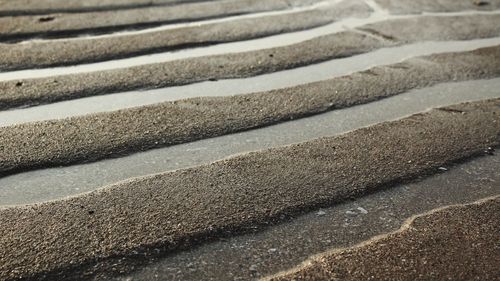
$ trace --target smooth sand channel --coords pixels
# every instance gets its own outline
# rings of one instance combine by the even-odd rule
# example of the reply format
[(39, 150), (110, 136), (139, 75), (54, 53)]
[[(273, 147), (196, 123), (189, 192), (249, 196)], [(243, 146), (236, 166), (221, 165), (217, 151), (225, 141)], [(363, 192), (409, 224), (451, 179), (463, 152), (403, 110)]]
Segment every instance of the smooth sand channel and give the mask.
[(321, 137), (330, 136), (346, 132), (351, 130), (385, 121), (397, 119), (432, 108), (469, 101), (500, 97), (500, 78), (493, 79), (440, 84), (436, 86), (417, 90), (378, 101), (279, 124), (254, 130), (147, 151), (120, 158), (109, 159), (87, 164), (31, 171), (6, 177), (0, 179), (0, 205), (10, 205), (27, 204), (58, 199), (94, 190), (100, 187), (129, 178), (205, 164), (240, 153), (301, 142)]
[(111, 111), (121, 109), (189, 98), (203, 96), (229, 96), (254, 92), (265, 91), (294, 86), (328, 79), (367, 69), (371, 67), (396, 63), (411, 57), (422, 56), (439, 53), (468, 51), (483, 47), (493, 46), (500, 44), (500, 38), (493, 38), (465, 41), (425, 42), (380, 49), (368, 53), (340, 59), (336, 59), (303, 67), (242, 79), (230, 79), (197, 83), (187, 85), (151, 90), (125, 92), (100, 96), (96, 96), (13, 110), (0, 111), (0, 127), (29, 122), (56, 119), (93, 113)]
[(492, 156), (484, 156), (453, 167), (446, 167), (447, 171), (424, 179), (418, 182), (402, 185), (359, 198), (355, 200), (317, 211), (301, 216), (289, 222), (273, 226), (253, 234), (237, 236), (206, 244), (191, 250), (168, 256), (144, 267), (131, 274), (114, 279), (116, 280), (158, 280), (158, 276), (172, 280), (251, 280), (294, 267), (313, 255), (321, 253), (335, 248), (348, 247), (376, 236), (399, 229), (406, 219), (425, 212), (448, 205), (470, 203), (483, 198), (498, 195), (500, 191), (500, 174), (496, 171), (500, 170), (500, 154)]

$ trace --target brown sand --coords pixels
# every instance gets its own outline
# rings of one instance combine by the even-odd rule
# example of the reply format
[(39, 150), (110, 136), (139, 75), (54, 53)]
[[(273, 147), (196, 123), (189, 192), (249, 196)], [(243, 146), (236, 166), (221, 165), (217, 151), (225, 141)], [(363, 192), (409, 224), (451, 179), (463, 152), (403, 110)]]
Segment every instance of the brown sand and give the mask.
[(93, 40), (85, 40), (28, 42), (24, 44), (0, 44), (0, 70), (8, 70), (32, 68), (100, 61), (158, 52), (219, 43), (237, 41), (302, 30), (319, 26), (349, 17), (365, 17), (369, 15), (370, 9), (362, 0), (350, 0), (326, 8), (312, 10), (289, 14), (233, 20), (229, 25), (226, 21), (199, 26), (194, 26), (123, 36), (106, 37)]
[(107, 11), (47, 15), (0, 17), (0, 40), (18, 40), (33, 37), (65, 37), (91, 33), (93, 34), (149, 27), (170, 23), (175, 23), (218, 18), (259, 12), (288, 9), (292, 6), (312, 5), (316, 0), (224, 0), (226, 1), (191, 3), (182, 5), (163, 7), (154, 7)]
[(81, 274), (91, 274), (100, 267), (113, 266), (106, 264), (106, 257), (125, 255), (143, 259), (154, 253), (167, 253), (172, 250), (187, 247), (205, 240), (247, 230), (256, 225), (268, 223), (280, 217), (292, 215), (340, 201), (437, 171), (440, 166), (484, 153), (485, 148), (500, 145), (500, 99), (447, 107), (412, 116), (399, 121), (389, 122), (358, 130), (338, 137), (324, 138), (304, 143), (247, 154), (201, 166), (127, 181), (93, 192), (69, 199), (29, 206), (0, 209), (0, 279), (24, 277), (40, 278), (46, 273), (47, 278), (57, 279), (80, 268), (86, 268)]
[(370, 70), (339, 78), (286, 89), (231, 97), (197, 98), (110, 112), (59, 120), (30, 123), (0, 128), (0, 154), (3, 158), (0, 162), (0, 171), (5, 174), (42, 167), (65, 165), (117, 156), (153, 148), (207, 138), (268, 125), (330, 110), (367, 102), (404, 92), (410, 89), (427, 86), (442, 82), (497, 77), (500, 73), (500, 46), (468, 52), (436, 55), (428, 57), (413, 59), (394, 65), (379, 67)]
[(478, 5), (476, 0), (421, 0), (417, 1), (413, 0), (375, 0), (382, 8), (387, 9), (392, 13), (397, 14), (407, 14), (411, 13), (415, 14), (425, 12), (454, 12), (468, 10), (478, 10), (485, 11), (494, 10), (500, 8), (500, 0), (492, 0), (480, 1), (488, 4)]
[(212, 0), (85, 0), (84, 2), (80, 1), (56, 0), (14, 0), (0, 0), (0, 16), (24, 15), (37, 14), (76, 12), (104, 11), (106, 10), (129, 9), (144, 7), (170, 5), (193, 2), (203, 2), (214, 1)]
[[(331, 59), (350, 56), (385, 47), (399, 45), (405, 42), (413, 42), (425, 40), (436, 40), (469, 39), (500, 36), (500, 25), (492, 24), (500, 21), (500, 15), (475, 15), (458, 17), (420, 17), (416, 19), (397, 20), (366, 26), (364, 32), (369, 30), (371, 34), (362, 34), (352, 31), (338, 33), (324, 36), (293, 45), (249, 52), (201, 57), (133, 67), (129, 68), (34, 79), (29, 79), (0, 82), (0, 108), (32, 105), (82, 97), (138, 89), (166, 87), (216, 79), (241, 78), (304, 66)], [(24, 44), (0, 53), (1, 60), (6, 67), (30, 67), (41, 66), (36, 62), (40, 59), (51, 64), (60, 59), (67, 62), (75, 62), (73, 58), (79, 60), (87, 56), (85, 50), (71, 51), (69, 45), (65, 44), (65, 52), (53, 46), (47, 48), (48, 52), (54, 52), (48, 57), (37, 47), (34, 55), (29, 44)], [(112, 54), (116, 48), (128, 48), (120, 43), (105, 47), (97, 56)], [(147, 46), (149, 41), (131, 44), (135, 46)], [(432, 27), (420, 28), (427, 22), (433, 22)], [(406, 33), (402, 34), (398, 31), (400, 26), (405, 26)], [(100, 44), (90, 43), (84, 40), (92, 48)], [(123, 55), (130, 55), (126, 50)]]
[(500, 196), (472, 204), (455, 206), (437, 210), (410, 220), (398, 232), (376, 238), (352, 248), (337, 250), (311, 260), (304, 266), (291, 272), (268, 279), (274, 281), (297, 280), (457, 280), (497, 280), (500, 276), (500, 250), (498, 246), (500, 229)]

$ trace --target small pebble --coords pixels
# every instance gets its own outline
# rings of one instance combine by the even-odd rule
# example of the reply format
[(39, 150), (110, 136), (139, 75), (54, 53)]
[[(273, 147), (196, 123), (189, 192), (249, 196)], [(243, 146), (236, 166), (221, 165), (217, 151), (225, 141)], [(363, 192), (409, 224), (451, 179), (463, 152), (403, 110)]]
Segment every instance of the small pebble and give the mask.
[(318, 216), (322, 216), (326, 215), (326, 212), (325, 212), (321, 210), (317, 212), (316, 215)]
[(447, 171), (448, 169), (444, 167), (439, 167), (438, 170), (443, 171)]
[(345, 214), (353, 216), (357, 215), (357, 213), (353, 211), (349, 210), (345, 212), (347, 213)]
[(362, 207), (358, 207), (357, 209), (363, 214), (368, 214), (368, 211)]

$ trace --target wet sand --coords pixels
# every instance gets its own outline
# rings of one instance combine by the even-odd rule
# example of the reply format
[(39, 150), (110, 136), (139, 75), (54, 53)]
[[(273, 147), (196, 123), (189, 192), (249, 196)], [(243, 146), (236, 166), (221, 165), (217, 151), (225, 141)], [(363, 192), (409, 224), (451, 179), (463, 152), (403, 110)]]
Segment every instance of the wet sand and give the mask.
[(270, 11), (287, 10), (297, 7), (315, 4), (319, 0), (223, 0), (215, 2), (209, 2), (189, 3), (181, 5), (163, 7), (159, 6), (144, 8), (93, 12), (27, 16), (0, 17), (0, 41), (18, 41), (33, 38), (40, 38), (69, 37), (81, 35), (98, 34), (159, 26), (165, 24), (188, 22)]
[[(127, 91), (103, 95), (92, 96), (22, 108), (0, 111), (0, 127), (30, 122), (65, 118), (93, 113), (106, 112), (170, 101), (199, 97), (229, 96), (268, 91), (321, 81), (343, 76), (378, 66), (394, 64), (407, 59), (409, 52), (414, 57), (451, 52), (463, 52), (493, 46), (500, 44), (500, 38), (492, 38), (462, 41), (423, 42), (379, 49), (368, 53), (327, 61), (320, 63), (251, 77), (202, 82), (172, 87), (144, 90)], [(481, 83), (486, 80), (476, 80), (469, 83), (476, 83), (482, 89), (491, 82)], [(469, 93), (474, 94), (474, 90)]]
[[(433, 36), (427, 36), (420, 27), (424, 20), (407, 20), (402, 22), (396, 21), (392, 23), (398, 25), (408, 25), (409, 35), (405, 38), (397, 32), (393, 34), (388, 31), (383, 34), (377, 31), (377, 25), (370, 25), (371, 33), (359, 33), (359, 31), (349, 31), (323, 36), (293, 45), (262, 50), (186, 59), (119, 69), (67, 75), (60, 75), (37, 79), (24, 79), (0, 82), (0, 88), (3, 92), (0, 102), (0, 108), (8, 108), (33, 105), (88, 96), (141, 89), (183, 85), (197, 82), (220, 79), (249, 77), (308, 65), (336, 58), (340, 58), (368, 52), (379, 48), (404, 44), (418, 38), (427, 40), (434, 36), (433, 40), (471, 39), (486, 37), (494, 37), (500, 35), (500, 26), (491, 23), (500, 19), (500, 15), (477, 15), (460, 17), (459, 21), (449, 21), (455, 17), (430, 17), (426, 20), (436, 23), (434, 32), (427, 31)], [(53, 56), (68, 62), (73, 61), (64, 55), (82, 58), (84, 52), (66, 52), (62, 53), (51, 47)], [(33, 62), (37, 59), (21, 47), (16, 47), (13, 51)], [(6, 64), (20, 66), (24, 63), (16, 60), (17, 55), (9, 55), (6, 51)], [(107, 47), (105, 54), (113, 53)], [(466, 27), (475, 21), (474, 27)], [(87, 41), (81, 41), (85, 44), (91, 44)], [(402, 37), (398, 42), (396, 36)], [(123, 48), (118, 43), (117, 48)]]
[[(498, 242), (499, 180), (500, 116), (500, 25), (500, 0), (477, 1), (465, 0), (303, 0), (240, 1), (162, 0), (16, 1), (0, 0), (0, 42), (0, 79), (0, 110), (73, 100), (75, 106), (86, 104), (91, 115), (75, 114), (70, 118), (0, 126), (0, 280), (229, 280), (258, 278), (293, 268), (273, 277), (280, 279), (413, 280), (494, 280), (500, 276)], [(118, 111), (99, 112), (87, 100), (117, 98), (126, 106)], [(176, 93), (168, 102), (147, 95), (162, 88)], [(378, 51), (399, 51), (385, 61)], [(476, 204), (434, 209), (473, 201), (488, 198)], [(292, 73), (304, 75), (299, 79), (279, 77)], [(126, 93), (136, 90), (137, 105)], [(265, 74), (280, 82), (266, 84)], [(365, 58), (364, 64), (341, 66)], [(178, 89), (198, 89), (185, 95)], [(10, 110), (16, 116), (29, 111)], [(295, 267), (315, 254), (303, 267)], [(415, 44), (426, 47), (412, 51)]]
[[(429, 12), (449, 12), (469, 10), (492, 10), (500, 8), (500, 1), (498, 0), (479, 1), (469, 0), (422, 0), (418, 1), (410, 0), (373, 0), (383, 8), (394, 14), (409, 14), (407, 13), (417, 14)], [(476, 2), (484, 2), (480, 5), (476, 4)]]
[(288, 274), (270, 279), (276, 281), (283, 280), (497, 280), (499, 275), (500, 252), (498, 248), (500, 198), (499, 196), (473, 204), (450, 207), (437, 210), (409, 220), (402, 229), (395, 233), (383, 236), (363, 243), (355, 247), (335, 251), (313, 259), (301, 268)]
[(194, 245), (213, 238), (247, 231), (254, 226), (268, 223), (357, 196), (438, 171), (443, 165), (488, 153), (488, 147), (498, 147), (500, 99), (446, 107), (392, 122), (383, 123), (339, 136), (234, 157), (207, 165), (127, 181), (90, 193), (69, 199), (35, 205), (0, 209), (0, 278), (40, 277), (59, 278), (84, 266), (91, 272), (98, 269), (92, 265), (106, 266), (106, 257), (133, 256), (144, 259), (157, 252), (164, 253)]
[(236, 41), (262, 37), (284, 33), (303, 30), (324, 25), (342, 19), (350, 17), (368, 17), (371, 10), (362, 0), (352, 0), (311, 10), (288, 14), (234, 20), (229, 23), (223, 22), (145, 33), (123, 36), (98, 38), (98, 40), (81, 40), (29, 42), (22, 44), (0, 44), (0, 70), (4, 71), (9, 70), (55, 66), (101, 61), (166, 51), (178, 50), (190, 47), (197, 47), (220, 43)]
[(444, 83), (431, 87), (417, 89), (377, 101), (289, 121), (269, 126), (207, 139), (140, 152), (118, 158), (104, 159), (95, 162), (34, 170), (0, 178), (0, 205), (9, 205), (30, 204), (59, 199), (91, 191), (107, 185), (131, 178), (180, 169), (206, 164), (238, 154), (307, 141), (322, 137), (330, 137), (381, 122), (396, 120), (414, 114), (424, 112), (431, 108), (447, 106), (465, 102), (496, 98), (500, 98), (500, 77), (489, 80), (477, 80), (461, 82)]
[[(500, 174), (496, 172), (500, 169), (500, 155), (496, 154), (478, 158), (456, 166), (445, 166), (448, 170), (424, 179), (419, 179), (415, 182), (390, 188), (330, 207), (314, 211), (282, 223), (257, 229), (253, 233), (225, 238), (174, 254), (150, 260), (143, 265), (135, 267), (127, 266), (125, 261), (117, 259), (114, 268), (121, 268), (128, 273), (118, 275), (114, 280), (140, 280), (144, 281), (165, 279), (190, 281), (209, 280), (219, 281), (228, 280), (254, 280), (259, 277), (267, 276), (295, 267), (314, 255), (324, 253), (333, 249), (350, 247), (379, 235), (389, 233), (398, 230), (408, 218), (444, 206), (458, 204), (471, 203), (484, 198), (498, 195), (500, 191)], [(109, 277), (109, 272), (104, 270), (91, 277), (95, 280), (101, 280)]]
[(500, 47), (490, 47), (469, 52), (442, 54), (413, 59), (394, 65), (378, 67), (366, 71), (335, 79), (267, 92), (230, 97), (196, 98), (117, 111), (58, 120), (30, 123), (1, 128), (0, 143), (0, 152), (3, 156), (3, 160), (0, 164), (0, 173), (7, 174), (43, 167), (43, 168), (92, 161), (105, 158), (114, 157), (154, 148), (208, 138), (269, 125), (367, 102), (402, 93), (408, 90), (432, 85), (442, 82), (479, 79), (498, 76), (500, 69)]
[(27, 0), (18, 0), (14, 1), (6, 0), (0, 0), (0, 16), (25, 15), (41, 15), (51, 13), (72, 13), (98, 11), (126, 9), (133, 9), (142, 7), (171, 5), (195, 2), (208, 2), (214, 0), (86, 0), (85, 3), (78, 1), (56, 0), (39, 0), (35, 1)]

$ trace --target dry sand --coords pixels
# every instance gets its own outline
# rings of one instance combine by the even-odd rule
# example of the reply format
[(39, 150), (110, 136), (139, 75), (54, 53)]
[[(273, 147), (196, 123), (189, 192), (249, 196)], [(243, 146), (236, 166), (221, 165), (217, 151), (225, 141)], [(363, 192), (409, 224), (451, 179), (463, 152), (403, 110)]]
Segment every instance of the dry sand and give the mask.
[(24, 277), (58, 279), (67, 274), (91, 274), (100, 268), (113, 266), (106, 263), (106, 257), (121, 256), (142, 260), (154, 255), (188, 247), (209, 239), (247, 231), (257, 225), (265, 224), (293, 215), (370, 192), (423, 175), (434, 173), (445, 164), (484, 154), (487, 148), (499, 145), (500, 119), (500, 99), (444, 107), (398, 121), (385, 123), (362, 129), (337, 137), (320, 139), (295, 145), (246, 154), (207, 165), (127, 181), (90, 193), (73, 198), (36, 205), (0, 209), (0, 279)]

